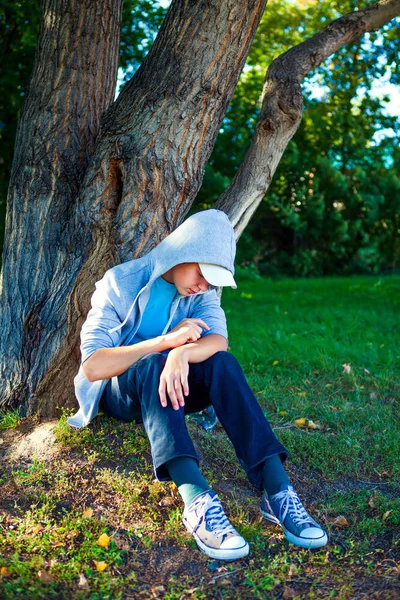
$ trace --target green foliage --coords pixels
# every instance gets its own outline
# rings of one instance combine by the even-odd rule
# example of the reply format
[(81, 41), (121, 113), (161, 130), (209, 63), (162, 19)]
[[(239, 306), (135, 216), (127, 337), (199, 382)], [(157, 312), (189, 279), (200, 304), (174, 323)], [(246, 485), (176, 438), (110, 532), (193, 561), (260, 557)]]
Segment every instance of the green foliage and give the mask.
[[(298, 276), (322, 275), (328, 273), (374, 273), (398, 270), (400, 252), (399, 177), (399, 120), (386, 114), (387, 97), (376, 97), (374, 86), (379, 76), (396, 85), (400, 82), (400, 69), (397, 58), (400, 36), (397, 18), (380, 29), (341, 49), (307, 77), (303, 84), (304, 116), (300, 128), (288, 146), (266, 195), (238, 244), (238, 261), (241, 266), (253, 265), (260, 274), (273, 276), (282, 273)], [(191, 212), (212, 206), (236, 172), (247, 150), (259, 115), (261, 94), (265, 72), (273, 59), (290, 48), (309, 38), (333, 20), (348, 12), (359, 9), (359, 4), (352, 0), (327, 2), (270, 0), (263, 16), (233, 98), (229, 106), (205, 172), (203, 183)], [(32, 0), (12, 4), (0, 0), (0, 36), (3, 48), (0, 93), (0, 136), (2, 148), (0, 159), (0, 247), (2, 243), (5, 213), (5, 201), (18, 116), (28, 85), (39, 27), (40, 5)], [(125, 83), (139, 67), (148, 52), (167, 11), (157, 0), (127, 0), (124, 4), (120, 54), (121, 84)]]
[[(374, 273), (397, 269), (400, 253), (399, 178), (399, 152), (398, 148), (399, 120), (386, 114), (385, 108), (388, 98), (374, 98), (375, 78), (384, 76), (392, 83), (398, 83), (399, 68), (395, 58), (399, 43), (398, 18), (380, 30), (342, 48), (306, 78), (303, 85), (304, 115), (302, 123), (283, 156), (267, 194), (238, 244), (238, 262), (245, 265), (252, 261), (263, 275), (275, 275), (282, 272), (297, 276), (321, 275), (329, 273)], [(233, 99), (228, 109), (207, 168), (221, 176), (206, 176), (198, 197), (198, 207), (223, 191), (226, 179), (234, 175), (246, 151), (260, 108), (260, 96), (264, 75), (273, 58), (313, 35), (331, 21), (356, 8), (354, 2), (336, 2), (324, 3), (304, 2), (300, 5), (282, 0), (274, 0), (269, 3), (258, 30)], [(320, 87), (322, 99), (315, 99), (311, 93), (312, 86), (314, 91)], [(376, 134), (389, 131), (393, 137), (380, 138)], [(210, 183), (222, 183), (218, 188)]]
[(5, 429), (14, 428), (18, 425), (21, 420), (20, 413), (18, 409), (9, 409), (7, 410), (0, 410), (0, 430)]

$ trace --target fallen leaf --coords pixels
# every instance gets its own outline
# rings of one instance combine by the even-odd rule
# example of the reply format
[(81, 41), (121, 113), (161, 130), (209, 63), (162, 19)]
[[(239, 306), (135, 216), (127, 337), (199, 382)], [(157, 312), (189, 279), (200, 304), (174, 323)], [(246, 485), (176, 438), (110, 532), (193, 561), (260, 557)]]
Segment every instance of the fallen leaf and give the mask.
[(282, 597), (283, 599), (284, 600), (289, 600), (293, 599), (296, 595), (295, 589), (285, 586)]
[(306, 422), (306, 420), (303, 416), (303, 418), (301, 418), (294, 420), (294, 424), (295, 426), (300, 428), (305, 426)]
[(45, 571), (41, 570), (38, 571), (38, 576), (41, 581), (46, 584), (51, 583), (55, 581), (54, 577), (49, 573)]
[(165, 591), (165, 587), (162, 585), (158, 585), (151, 588), (157, 593), (164, 593)]
[(372, 392), (370, 395), (370, 399), (372, 400), (377, 399), (378, 396), (377, 396), (376, 392)]
[(84, 574), (82, 572), (79, 576), (79, 579), (78, 586), (84, 589), (88, 589), (89, 587), (88, 582)]
[(336, 517), (332, 524), (338, 527), (343, 528), (349, 527), (349, 524), (347, 520), (344, 516), (339, 516), (337, 517)]
[(288, 576), (290, 578), (297, 574), (297, 568), (295, 564), (293, 563), (291, 563), (289, 567)]
[(342, 365), (343, 369), (343, 372), (347, 373), (347, 374), (351, 372), (351, 364), (348, 364), (346, 363)]
[(381, 474), (382, 477), (391, 478), (392, 476), (392, 471), (383, 471)]
[(307, 428), (312, 429), (320, 429), (320, 423), (318, 422), (314, 423), (312, 420), (308, 420), (307, 424)]
[(272, 366), (276, 366), (280, 363), (279, 362), (278, 360), (274, 360), (272, 364)]
[(106, 534), (101, 534), (97, 541), (97, 545), (101, 546), (102, 547), (106, 547), (109, 545), (110, 541), (111, 538)]
[(375, 501), (374, 503), (375, 498), (374, 496), (375, 495), (371, 496), (368, 502), (368, 505), (372, 508), (376, 507), (375, 506)]
[(93, 510), (92, 508), (88, 508), (84, 510), (83, 515), (84, 518), (91, 518), (93, 515)]
[(40, 532), (43, 528), (43, 527), (40, 523), (36, 525), (32, 531), (32, 534), (35, 535)]
[(8, 568), (4, 566), (2, 568), (1, 566), (0, 572), (1, 576), (3, 576), (5, 577), (10, 575), (10, 572)]
[(288, 414), (287, 411), (283, 410), (278, 413), (282, 416), (284, 416)]
[(369, 374), (370, 376), (371, 373), (368, 369), (364, 368), (364, 373)]
[(94, 560), (95, 565), (98, 572), (102, 572), (106, 569), (108, 565), (103, 561), (98, 561)]
[(389, 510), (385, 512), (383, 516), (383, 519), (381, 520), (385, 520), (389, 515), (392, 511), (393, 510)]

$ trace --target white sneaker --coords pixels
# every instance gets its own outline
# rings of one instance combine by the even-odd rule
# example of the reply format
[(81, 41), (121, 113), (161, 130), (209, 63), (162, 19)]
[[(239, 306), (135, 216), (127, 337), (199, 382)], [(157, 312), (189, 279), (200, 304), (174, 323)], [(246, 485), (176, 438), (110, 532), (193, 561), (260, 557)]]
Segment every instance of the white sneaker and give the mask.
[(225, 514), (217, 495), (214, 491), (209, 490), (196, 497), (190, 505), (184, 508), (182, 522), (193, 536), (200, 550), (210, 557), (219, 560), (235, 560), (247, 556), (249, 552), (249, 546), (243, 537), (241, 537), (231, 524)]

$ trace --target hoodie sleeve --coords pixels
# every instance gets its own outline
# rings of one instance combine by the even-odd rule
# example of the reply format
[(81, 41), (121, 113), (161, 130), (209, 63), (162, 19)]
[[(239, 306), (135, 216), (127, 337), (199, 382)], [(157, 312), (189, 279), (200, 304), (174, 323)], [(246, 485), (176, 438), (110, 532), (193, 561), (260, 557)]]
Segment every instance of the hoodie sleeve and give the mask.
[(210, 330), (205, 330), (201, 336), (204, 337), (210, 334), (220, 334), (228, 340), (228, 334), (225, 313), (220, 304), (220, 299), (217, 294), (215, 288), (203, 294), (200, 294), (193, 298), (189, 315), (190, 318), (201, 318), (210, 328)]
[(110, 333), (109, 330), (120, 325), (121, 321), (115, 307), (120, 306), (121, 302), (116, 286), (112, 286), (114, 278), (110, 271), (107, 271), (101, 280), (95, 283), (96, 289), (91, 298), (91, 308), (88, 313), (86, 320), (82, 327), (80, 336), (81, 342), (81, 346), (82, 364), (86, 361), (97, 349), (115, 347), (119, 345), (121, 337), (121, 329)]

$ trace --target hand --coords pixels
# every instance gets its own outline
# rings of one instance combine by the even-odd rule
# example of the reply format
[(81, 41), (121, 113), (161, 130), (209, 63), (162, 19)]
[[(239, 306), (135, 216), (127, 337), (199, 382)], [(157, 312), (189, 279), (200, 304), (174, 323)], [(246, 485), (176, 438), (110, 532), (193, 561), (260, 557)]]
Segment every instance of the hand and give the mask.
[(202, 336), (202, 327), (210, 331), (210, 327), (202, 320), (198, 318), (185, 318), (169, 332), (163, 336), (169, 348), (176, 348), (181, 346), (188, 342), (192, 342), (196, 341)]
[(183, 393), (186, 397), (189, 393), (188, 379), (189, 367), (186, 351), (182, 347), (171, 350), (168, 356), (162, 372), (160, 376), (160, 382), (158, 390), (162, 407), (167, 407), (166, 389), (170, 399), (172, 407), (176, 410), (185, 405)]

